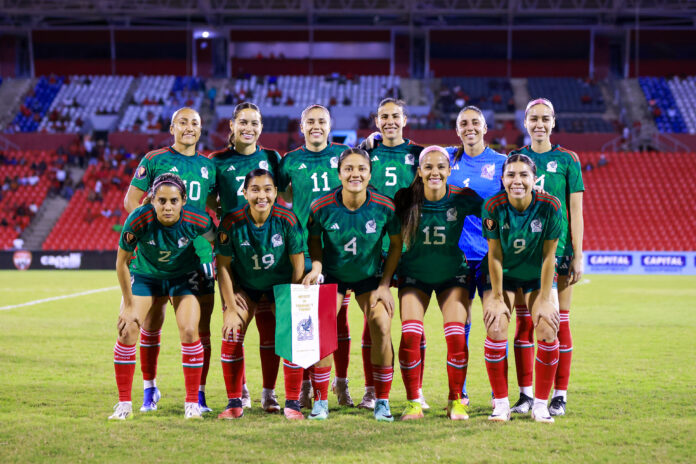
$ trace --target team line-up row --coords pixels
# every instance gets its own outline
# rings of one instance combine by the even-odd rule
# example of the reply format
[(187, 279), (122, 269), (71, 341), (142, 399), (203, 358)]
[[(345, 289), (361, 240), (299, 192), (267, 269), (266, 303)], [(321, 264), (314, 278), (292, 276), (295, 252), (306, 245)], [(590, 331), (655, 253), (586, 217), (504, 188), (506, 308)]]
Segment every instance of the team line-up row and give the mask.
[[(170, 130), (175, 140), (171, 146), (150, 152), (140, 162), (124, 201), (129, 214), (122, 230), (116, 268), (123, 296), (113, 359), (120, 398), (110, 419), (133, 418), (131, 395), (138, 339), (144, 386), (143, 412), (155, 410), (160, 396), (155, 380), (160, 337), (167, 301), (172, 301), (180, 334), (186, 391), (185, 418), (201, 418), (209, 409), (204, 392), (211, 352), (210, 323), (214, 302), (214, 261), (224, 307), (221, 362), (229, 403), (218, 418), (237, 419), (250, 404), (244, 371), (244, 334), (254, 316), (259, 332), (263, 380), (262, 407), (272, 413), (280, 410), (274, 390), (280, 362), (275, 352), (275, 304), (272, 286), (285, 283), (337, 283), (337, 351), (306, 370), (284, 359), (285, 417), (291, 420), (305, 419), (301, 408), (312, 408), (307, 419), (328, 419), (328, 394), (332, 363), (336, 366), (333, 389), (341, 406), (354, 406), (348, 387), (350, 337), (346, 312), (351, 291), (365, 316), (362, 340), (365, 393), (359, 407), (373, 410), (377, 421), (394, 421), (389, 404), (394, 362), (390, 328), (396, 306), (389, 287), (397, 285), (402, 332), (397, 355), (408, 401), (401, 420), (420, 419), (428, 406), (421, 390), (425, 347), (423, 318), (434, 290), (443, 317), (449, 390), (447, 416), (454, 420), (468, 419), (466, 381), (471, 305), (477, 290), (482, 300), (486, 339), (483, 352), (493, 395), (491, 421), (508, 421), (512, 412), (530, 413), (537, 422), (552, 422), (565, 413), (572, 347), (568, 316), (573, 286), (582, 276), (582, 175), (577, 155), (549, 141), (556, 120), (552, 103), (544, 98), (529, 102), (524, 122), (532, 143), (505, 156), (485, 146), (486, 121), (478, 107), (465, 107), (457, 117), (456, 129), (462, 143), (458, 147), (420, 146), (402, 137), (407, 118), (402, 101), (389, 99), (380, 102), (375, 123), (380, 131), (357, 148), (328, 142), (331, 117), (327, 108), (314, 104), (303, 111), (300, 121), (306, 144), (282, 156), (257, 144), (263, 125), (259, 108), (249, 102), (238, 105), (230, 122), (230, 146), (206, 158), (195, 150), (202, 128), (199, 114), (186, 107), (173, 114)], [(513, 307), (516, 313), (514, 348), (520, 397), (512, 408), (508, 399), (507, 370), (508, 326)], [(216, 211), (221, 221), (216, 229), (206, 207)], [(279, 195), (291, 208), (278, 204)]]

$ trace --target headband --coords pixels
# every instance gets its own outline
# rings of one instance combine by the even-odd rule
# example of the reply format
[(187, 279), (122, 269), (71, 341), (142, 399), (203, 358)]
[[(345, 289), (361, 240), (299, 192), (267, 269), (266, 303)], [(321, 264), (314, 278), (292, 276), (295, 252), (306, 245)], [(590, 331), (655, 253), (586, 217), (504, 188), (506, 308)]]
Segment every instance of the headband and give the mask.
[(448, 160), (449, 162), (449, 153), (442, 147), (438, 145), (432, 145), (427, 147), (422, 150), (419, 156), (419, 163), (420, 165), (425, 155), (432, 152), (438, 152), (444, 155)]
[(555, 111), (553, 105), (548, 99), (544, 98), (539, 98), (531, 101), (527, 104), (525, 111), (525, 117), (532, 106), (534, 106), (538, 104), (541, 104), (546, 106), (551, 109), (552, 113), (552, 114), (555, 118)]

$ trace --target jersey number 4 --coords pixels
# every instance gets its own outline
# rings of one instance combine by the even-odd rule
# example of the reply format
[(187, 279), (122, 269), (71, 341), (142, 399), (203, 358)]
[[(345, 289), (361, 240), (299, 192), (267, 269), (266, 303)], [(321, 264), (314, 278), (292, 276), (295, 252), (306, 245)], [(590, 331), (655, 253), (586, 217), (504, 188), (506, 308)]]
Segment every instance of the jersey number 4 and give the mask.
[(344, 251), (351, 254), (356, 255), (357, 253), (357, 240), (354, 236), (351, 240), (344, 245)]

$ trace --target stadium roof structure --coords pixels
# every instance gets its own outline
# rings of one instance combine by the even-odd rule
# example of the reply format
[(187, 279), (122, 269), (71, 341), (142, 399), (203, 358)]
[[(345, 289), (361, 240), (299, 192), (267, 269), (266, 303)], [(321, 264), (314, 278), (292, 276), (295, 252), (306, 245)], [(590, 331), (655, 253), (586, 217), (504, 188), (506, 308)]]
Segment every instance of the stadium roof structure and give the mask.
[(624, 25), (634, 27), (696, 27), (696, 1), (692, 0), (0, 0), (0, 29), (87, 27), (194, 27), (291, 26), (411, 27), (416, 26), (441, 28), (469, 26), (532, 27), (544, 26), (613, 27)]

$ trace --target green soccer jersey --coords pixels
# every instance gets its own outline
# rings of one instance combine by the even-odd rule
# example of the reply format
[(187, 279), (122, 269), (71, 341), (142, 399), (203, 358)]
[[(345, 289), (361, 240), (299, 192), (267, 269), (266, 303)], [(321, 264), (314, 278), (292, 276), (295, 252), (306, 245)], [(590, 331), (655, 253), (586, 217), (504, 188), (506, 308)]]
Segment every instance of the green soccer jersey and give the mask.
[(510, 155), (517, 154), (523, 154), (529, 156), (537, 166), (537, 185), (549, 194), (560, 200), (563, 220), (563, 233), (559, 240), (556, 256), (572, 256), (573, 252), (568, 219), (568, 210), (570, 194), (584, 191), (581, 165), (577, 154), (558, 145), (553, 145), (550, 151), (543, 153), (535, 153), (529, 145), (511, 152)]
[(365, 203), (355, 211), (351, 211), (342, 204), (342, 186), (332, 192), (313, 201), (310, 208), (309, 225), (309, 235), (323, 238), (323, 271), (342, 282), (353, 283), (374, 276), (378, 273), (381, 259), (382, 237), (386, 234), (391, 236), (400, 234), (400, 223), (395, 214), (394, 204), (389, 198), (374, 191), (368, 190)]
[[(503, 276), (509, 278), (525, 281), (539, 279), (541, 274), (544, 241), (559, 239), (563, 234), (563, 219), (560, 201), (555, 196), (534, 192), (531, 203), (525, 211), (520, 212), (509, 203), (505, 190), (485, 200), (482, 212), (483, 236), (488, 239), (498, 239), (501, 243), (503, 258)], [(488, 255), (482, 264), (483, 271), (488, 272)]]
[(123, 227), (119, 243), (119, 247), (128, 252), (134, 252), (137, 245), (137, 254), (130, 267), (132, 273), (150, 276), (161, 279), (167, 279), (181, 276), (197, 269), (199, 262), (193, 243), (195, 239), (201, 236), (210, 241), (214, 238), (214, 228), (212, 220), (207, 213), (187, 204), (183, 206), (180, 219), (177, 223), (171, 226), (164, 226), (157, 219), (154, 205), (147, 204), (135, 209), (128, 217)]
[(341, 153), (350, 147), (346, 145), (334, 143), (330, 143), (323, 151), (313, 152), (303, 146), (287, 153), (281, 161), (279, 170), (278, 185), (279, 191), (286, 191), (291, 183), (293, 192), (292, 205), (293, 210), (303, 227), (307, 227), (307, 222), (310, 212), (310, 204), (316, 199), (326, 194), (341, 185), (338, 175), (338, 160)]
[(218, 181), (218, 190), (223, 216), (227, 213), (246, 203), (243, 192), (244, 179), (249, 172), (258, 168), (265, 169), (273, 175), (274, 179), (278, 179), (278, 169), (280, 158), (278, 152), (258, 146), (255, 152), (249, 155), (243, 155), (239, 153), (231, 146), (226, 149), (212, 153), (210, 157), (216, 168)]
[(250, 216), (248, 203), (225, 215), (218, 229), (216, 241), (216, 252), (221, 255), (233, 257), (232, 265), (235, 278), (242, 287), (265, 291), (278, 284), (290, 283), (293, 270), (289, 255), (302, 253), (304, 248), (302, 239), (303, 233), (297, 218), (292, 211), (279, 205), (274, 205), (269, 217), (261, 227), (255, 226)]
[(402, 254), (398, 274), (407, 278), (412, 278), (428, 284), (437, 284), (461, 276), (466, 279), (466, 258), (459, 247), (459, 243), (465, 218), (470, 215), (480, 217), (483, 200), (471, 189), (448, 185), (446, 195), (441, 199), (434, 202), (424, 200), (417, 232), (412, 245)]
[(399, 189), (407, 187), (411, 184), (416, 174), (418, 165), (418, 157), (423, 148), (406, 139), (404, 143), (394, 147), (387, 147), (381, 142), (370, 151), (372, 166), (370, 183), (374, 186), (377, 191), (393, 199)]
[(149, 189), (159, 175), (170, 172), (179, 176), (186, 183), (187, 193), (187, 204), (205, 211), (207, 198), (216, 188), (216, 171), (213, 162), (209, 159), (197, 152), (192, 156), (187, 156), (175, 151), (172, 146), (148, 152), (142, 159), (131, 182), (132, 185), (144, 191)]

